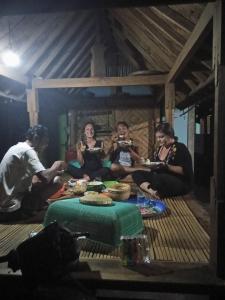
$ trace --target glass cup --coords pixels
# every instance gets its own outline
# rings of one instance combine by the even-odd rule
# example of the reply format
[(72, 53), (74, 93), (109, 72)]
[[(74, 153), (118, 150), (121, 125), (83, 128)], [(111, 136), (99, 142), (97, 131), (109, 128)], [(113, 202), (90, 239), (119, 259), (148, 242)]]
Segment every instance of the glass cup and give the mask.
[(147, 236), (148, 235), (142, 234), (134, 236), (121, 236), (121, 240), (122, 244), (121, 245), (121, 255), (122, 265), (125, 266), (132, 266), (140, 264), (147, 264), (151, 261), (149, 253), (149, 248)]

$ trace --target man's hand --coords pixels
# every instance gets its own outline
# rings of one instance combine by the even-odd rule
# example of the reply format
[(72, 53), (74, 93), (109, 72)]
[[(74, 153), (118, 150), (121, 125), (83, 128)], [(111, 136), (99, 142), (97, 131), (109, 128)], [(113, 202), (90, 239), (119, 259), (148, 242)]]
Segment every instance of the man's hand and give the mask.
[(67, 169), (67, 163), (64, 161), (55, 161), (53, 165), (54, 168), (58, 171), (65, 171), (63, 170)]

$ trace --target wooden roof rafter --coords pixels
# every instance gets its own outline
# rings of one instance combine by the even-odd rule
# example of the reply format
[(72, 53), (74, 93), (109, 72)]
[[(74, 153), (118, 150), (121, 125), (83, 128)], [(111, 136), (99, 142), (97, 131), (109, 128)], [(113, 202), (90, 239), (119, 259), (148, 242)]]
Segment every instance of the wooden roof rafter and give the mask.
[(180, 1), (179, 5), (176, 5), (176, 3), (170, 3), (169, 6), (171, 8), (175, 11), (177, 12), (185, 18), (189, 20), (193, 23), (196, 24), (198, 21), (202, 12), (202, 6), (205, 5), (210, 2), (215, 2), (214, 0), (212, 1), (208, 0), (210, 1), (203, 1), (206, 3), (202, 3), (200, 4), (201, 1), (196, 1), (191, 4), (191, 5), (182, 1), (182, 4)]
[[(29, 17), (29, 21), (27, 25), (26, 22), (21, 29), (22, 33), (26, 32), (26, 36), (23, 35), (23, 37), (21, 45), (17, 45), (17, 51), (21, 58), (23, 59), (29, 57), (29, 51), (35, 43), (42, 35), (46, 30), (46, 28), (48, 28), (52, 26), (59, 19), (59, 15), (52, 16), (48, 16), (48, 19), (45, 15), (42, 19), (39, 14), (38, 16), (34, 16), (31, 21), (31, 17)], [(15, 34), (17, 34), (18, 30), (18, 28), (16, 28), (16, 30)]]
[(158, 7), (154, 7), (150, 8), (155, 12), (162, 16), (162, 17), (167, 19), (176, 26), (182, 29), (182, 31), (185, 31), (188, 35), (193, 31), (195, 24), (194, 24), (188, 19), (183, 16), (176, 11), (172, 9), (168, 6), (156, 6)]
[[(81, 67), (76, 74), (77, 78), (83, 77), (84, 79), (90, 72), (90, 61), (86, 60), (84, 64), (83, 63)], [(73, 93), (74, 89), (69, 89), (68, 93), (71, 94)]]
[[(90, 34), (89, 36), (81, 46), (78, 50), (71, 60), (58, 76), (60, 77), (58, 78), (62, 78), (66, 76), (69, 78), (73, 76), (70, 76), (73, 74), (74, 70), (76, 70), (79, 65), (80, 65), (83, 58), (86, 60), (89, 55), (90, 57), (90, 51), (86, 51), (90, 48), (90, 45), (94, 43), (95, 37), (95, 33), (94, 30), (91, 34), (91, 32), (89, 32)], [(78, 64), (77, 62), (78, 60)]]
[(174, 59), (178, 53), (181, 47), (177, 47), (176, 43), (171, 43), (171, 40), (168, 39), (167, 36), (163, 35), (163, 32), (153, 24), (150, 26), (149, 22), (141, 12), (137, 9), (132, 8), (127, 11), (132, 14), (136, 21), (143, 30), (148, 33), (148, 34), (150, 38), (159, 48), (160, 49), (172, 58)]
[[(113, 17), (118, 20), (122, 24), (123, 28), (123, 33), (125, 36), (133, 45), (143, 56), (154, 68), (155, 70), (166, 71), (167, 71), (165, 68), (165, 64), (161, 61), (157, 54), (151, 49), (150, 48), (145, 39), (143, 39), (143, 33), (140, 37), (139, 32), (132, 30), (135, 29), (129, 25), (131, 24), (124, 23), (124, 18), (119, 16), (119, 15), (113, 13)], [(154, 53), (154, 55), (150, 54)]]
[(130, 48), (127, 44), (125, 40), (125, 38), (118, 29), (113, 28), (113, 32), (115, 40), (117, 41), (117, 46), (120, 50), (124, 56), (135, 68), (139, 69), (140, 67), (139, 63), (138, 62), (132, 54), (133, 54), (131, 49)]
[(147, 18), (150, 23), (155, 25), (159, 30), (163, 31), (163, 32), (169, 39), (175, 43), (181, 48), (182, 48), (185, 43), (186, 40), (185, 39), (182, 35), (177, 33), (177, 32), (172, 25), (170, 27), (170, 24), (161, 18), (150, 8), (139, 8), (138, 10), (142, 13), (145, 18)]
[(60, 61), (59, 60), (59, 55), (62, 55), (63, 53), (66, 49), (67, 45), (71, 40), (79, 29), (82, 24), (86, 22), (90, 15), (86, 15), (82, 14), (80, 16), (75, 15), (67, 26), (65, 26), (65, 31), (61, 38), (59, 40), (57, 44), (48, 53), (48, 55), (40, 66), (35, 72), (36, 76), (41, 76), (45, 77), (45, 73), (46, 75), (48, 73), (48, 69), (52, 63), (55, 64)]
[(167, 81), (169, 82), (173, 82), (184, 69), (188, 62), (193, 57), (199, 46), (201, 44), (205, 37), (208, 33), (208, 28), (209, 24), (213, 17), (214, 7), (214, 3), (209, 3), (204, 10), (199, 20), (190, 36), (176, 60), (168, 75)]
[[(40, 40), (36, 41), (35, 46), (34, 44), (32, 48), (30, 48), (30, 52), (32, 51), (32, 53), (26, 53), (24, 55), (24, 59), (22, 56), (22, 60), (27, 61), (23, 68), (23, 72), (25, 75), (28, 71), (31, 72), (31, 71), (41, 58), (42, 57), (46, 55), (46, 53), (53, 43), (58, 40), (65, 27), (65, 22), (57, 22), (57, 25), (54, 21), (49, 28), (48, 26), (48, 30), (45, 30), (45, 33), (42, 35)], [(72, 15), (74, 14), (70, 14), (66, 21), (66, 23), (71, 21), (74, 16)], [(61, 15), (60, 20), (62, 17)]]
[(128, 10), (124, 11), (116, 9), (115, 16), (117, 19), (117, 16), (120, 20), (122, 24), (131, 29), (131, 33), (140, 39), (142, 45), (145, 45), (145, 49), (146, 51), (151, 53), (156, 59), (157, 60), (162, 62), (164, 66), (164, 68), (170, 69), (172, 65), (172, 61), (170, 60), (168, 56), (157, 44), (152, 38), (146, 30), (146, 28), (144, 31), (141, 22), (131, 15)]
[(79, 51), (80, 47), (82, 47), (82, 43), (85, 43), (86, 37), (87, 34), (91, 34), (91, 33), (93, 30), (94, 25), (95, 21), (95, 18), (90, 18), (89, 22), (81, 29), (76, 39), (73, 43), (68, 46), (67, 50), (61, 58), (57, 65), (53, 66), (51, 70), (47, 75), (46, 78), (58, 77), (58, 75), (56, 75), (61, 73), (60, 68), (64, 68), (62, 66), (67, 63), (71, 61), (73, 59), (73, 55), (77, 52), (75, 51)]

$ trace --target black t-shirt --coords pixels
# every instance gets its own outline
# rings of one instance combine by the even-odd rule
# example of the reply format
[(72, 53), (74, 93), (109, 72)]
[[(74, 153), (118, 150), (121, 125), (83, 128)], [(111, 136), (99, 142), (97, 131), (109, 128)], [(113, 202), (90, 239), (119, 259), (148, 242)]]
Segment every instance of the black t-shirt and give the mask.
[[(87, 144), (84, 145), (86, 145), (86, 149), (83, 154), (84, 163), (83, 167), (88, 170), (93, 171), (100, 169), (102, 166), (101, 153), (98, 152), (96, 153), (88, 151), (89, 148)], [(95, 147), (101, 147), (101, 141), (96, 141)]]
[[(194, 175), (193, 177), (192, 159), (190, 154), (187, 148), (183, 143), (176, 142), (171, 145), (171, 146), (166, 158), (165, 158), (164, 162), (165, 162), (171, 165), (184, 167), (183, 168), (184, 175), (181, 175), (173, 173), (169, 171), (166, 172), (170, 173), (180, 178), (184, 181), (189, 185), (191, 186), (193, 185), (193, 181)], [(160, 161), (159, 156), (159, 152), (160, 154), (161, 147), (160, 147), (155, 151), (153, 159), (155, 161)], [(157, 171), (161, 172), (165, 172), (166, 171), (158, 169), (160, 170)]]

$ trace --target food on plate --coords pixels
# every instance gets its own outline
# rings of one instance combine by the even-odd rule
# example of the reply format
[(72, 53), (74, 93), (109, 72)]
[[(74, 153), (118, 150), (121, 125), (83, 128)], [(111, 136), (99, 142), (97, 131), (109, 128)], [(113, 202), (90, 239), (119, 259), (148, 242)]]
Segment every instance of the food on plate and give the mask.
[(132, 140), (119, 140), (118, 143), (119, 145), (124, 146), (131, 146), (133, 144)]
[(85, 196), (90, 195), (95, 195), (95, 196), (99, 194), (98, 192), (94, 191), (88, 191), (84, 193)]
[(91, 181), (87, 183), (89, 184), (87, 185), (96, 186), (101, 185), (104, 183), (100, 181)]
[(102, 148), (100, 147), (96, 147), (92, 148), (88, 148), (87, 150), (90, 152), (98, 152), (102, 150)]
[(110, 205), (112, 204), (112, 200), (111, 198), (101, 194), (96, 194), (98, 195), (93, 194), (89, 194), (80, 198), (80, 202), (84, 204), (97, 205)]

